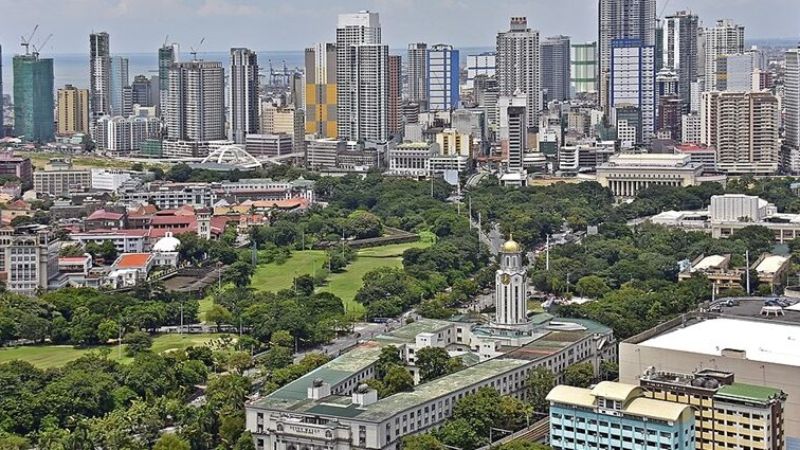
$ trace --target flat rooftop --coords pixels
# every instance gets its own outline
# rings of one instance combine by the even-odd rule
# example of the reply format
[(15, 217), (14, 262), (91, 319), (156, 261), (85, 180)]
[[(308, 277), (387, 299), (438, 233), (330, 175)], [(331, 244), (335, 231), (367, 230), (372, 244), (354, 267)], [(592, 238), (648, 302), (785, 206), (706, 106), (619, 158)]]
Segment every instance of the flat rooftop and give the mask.
[(734, 400), (754, 401), (765, 402), (782, 395), (782, 391), (779, 389), (768, 387), (737, 383), (734, 383), (730, 385), (726, 385), (720, 388), (715, 397), (726, 398)]
[(641, 346), (709, 355), (720, 356), (724, 350), (745, 351), (745, 358), (749, 360), (794, 366), (800, 366), (800, 324), (728, 318), (718, 318), (698, 322), (683, 328), (676, 328), (658, 336), (640, 343)]

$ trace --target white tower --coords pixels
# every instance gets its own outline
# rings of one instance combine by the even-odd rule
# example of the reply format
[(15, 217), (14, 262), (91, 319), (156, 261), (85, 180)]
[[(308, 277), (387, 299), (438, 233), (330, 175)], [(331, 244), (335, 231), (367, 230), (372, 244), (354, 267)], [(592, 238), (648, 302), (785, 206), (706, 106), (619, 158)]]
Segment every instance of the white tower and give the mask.
[(496, 273), (496, 291), (495, 295), (496, 311), (495, 323), (499, 325), (517, 325), (527, 323), (527, 273), (523, 263), (523, 253), (520, 246), (512, 237), (502, 245), (500, 252), (500, 268)]

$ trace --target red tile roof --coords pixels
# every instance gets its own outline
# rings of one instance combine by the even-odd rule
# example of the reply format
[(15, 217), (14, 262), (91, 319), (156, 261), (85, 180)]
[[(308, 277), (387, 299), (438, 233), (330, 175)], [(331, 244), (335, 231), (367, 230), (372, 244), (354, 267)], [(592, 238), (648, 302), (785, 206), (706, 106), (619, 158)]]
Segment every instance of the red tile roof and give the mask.
[(124, 214), (111, 212), (107, 211), (101, 209), (94, 212), (85, 220), (111, 220), (115, 221), (120, 220), (124, 217)]
[(127, 253), (121, 255), (117, 260), (114, 265), (116, 269), (136, 269), (145, 267), (152, 256), (150, 253)]

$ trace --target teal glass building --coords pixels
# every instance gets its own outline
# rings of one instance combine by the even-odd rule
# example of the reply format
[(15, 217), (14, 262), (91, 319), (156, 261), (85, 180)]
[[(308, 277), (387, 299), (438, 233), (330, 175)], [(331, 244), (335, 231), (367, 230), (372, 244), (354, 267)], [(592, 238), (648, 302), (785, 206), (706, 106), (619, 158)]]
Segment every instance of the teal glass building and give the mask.
[(54, 141), (54, 85), (53, 58), (39, 58), (37, 53), (24, 55), (16, 55), (13, 59), (13, 91), (15, 124), (14, 128), (16, 135), (26, 141), (45, 143)]

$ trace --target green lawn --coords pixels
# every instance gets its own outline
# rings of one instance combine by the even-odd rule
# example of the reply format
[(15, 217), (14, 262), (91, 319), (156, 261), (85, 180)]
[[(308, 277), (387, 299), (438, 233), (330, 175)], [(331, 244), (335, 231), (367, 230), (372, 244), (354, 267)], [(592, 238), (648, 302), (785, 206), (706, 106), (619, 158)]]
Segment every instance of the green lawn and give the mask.
[(205, 316), (207, 311), (213, 306), (214, 302), (213, 298), (214, 294), (213, 291), (203, 298), (199, 300), (198, 316), (199, 322), (205, 322)]
[[(344, 302), (348, 315), (357, 318), (362, 318), (364, 311), (363, 306), (356, 302), (354, 298), (362, 283), (363, 276), (368, 272), (380, 267), (402, 267), (402, 253), (409, 248), (424, 248), (431, 245), (431, 240), (367, 248), (358, 250), (358, 257), (344, 272), (331, 274), (326, 285), (319, 289), (323, 292), (330, 292), (340, 297)], [(306, 274), (313, 274), (314, 270), (322, 267), (326, 260), (325, 252), (320, 250), (294, 251), (290, 258), (283, 264), (270, 263), (257, 268), (252, 280), (252, 288), (263, 291), (275, 291), (292, 288), (292, 279), (298, 276)]]
[[(59, 367), (93, 350), (94, 349), (77, 349), (71, 346), (61, 345), (43, 345), (39, 346), (29, 346), (0, 349), (0, 364), (17, 359), (29, 362), (35, 366), (41, 368)], [(160, 353), (186, 348), (190, 346), (203, 345), (221, 336), (214, 334), (189, 334), (183, 335), (175, 334), (159, 335), (154, 339), (152, 351)], [(124, 363), (129, 363), (132, 359), (125, 356), (125, 345), (123, 345), (121, 359), (119, 355), (118, 347), (114, 346), (108, 347), (111, 351), (109, 358), (113, 360), (118, 360)]]

